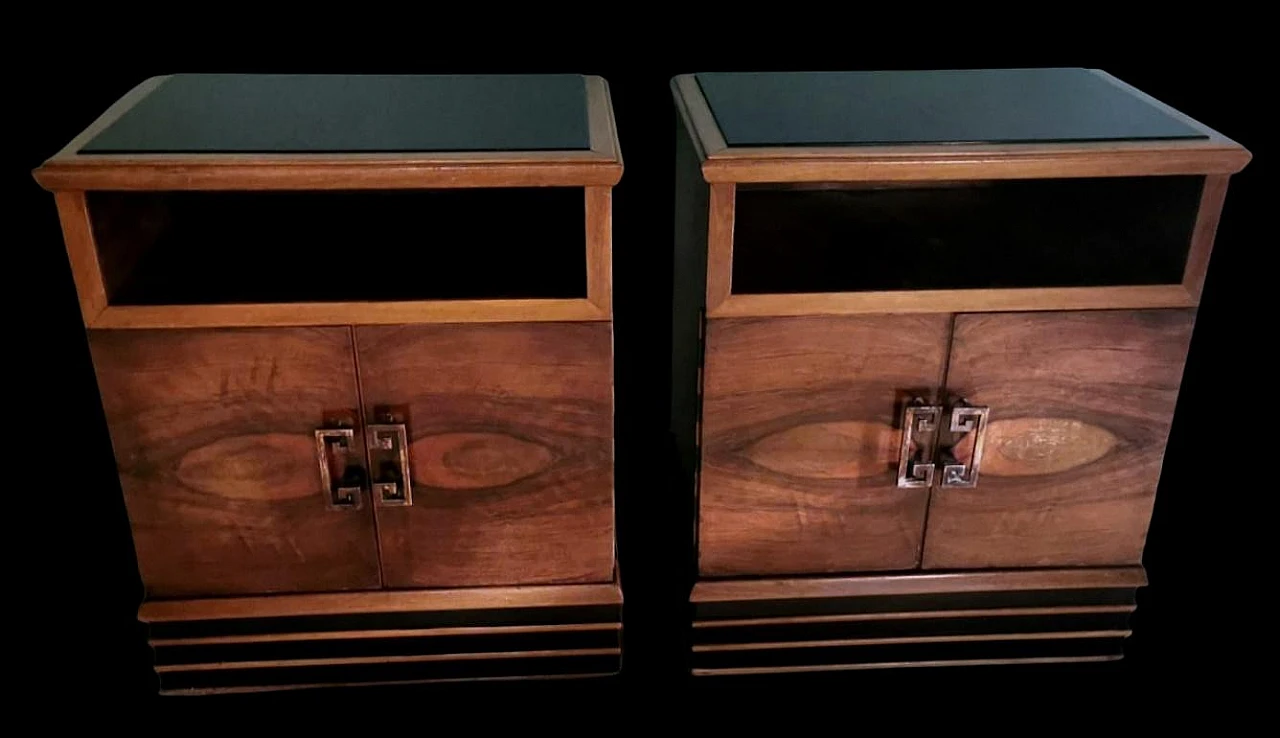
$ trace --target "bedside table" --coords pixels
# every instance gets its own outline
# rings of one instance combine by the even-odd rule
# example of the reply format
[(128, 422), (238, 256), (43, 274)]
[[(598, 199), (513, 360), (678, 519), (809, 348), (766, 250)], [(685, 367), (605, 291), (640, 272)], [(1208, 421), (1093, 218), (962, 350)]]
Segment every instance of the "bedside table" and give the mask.
[(364, 683), (603, 674), (618, 671), (621, 599), (614, 554), (611, 280), (611, 190), (623, 168), (606, 83), (596, 76), (490, 76), (179, 75), (146, 80), (34, 174), (54, 194), (86, 326), (146, 594), (138, 616), (148, 624), (163, 692), (196, 693)]
[(1146, 583), (1141, 558), (1196, 309), (1229, 177), (1250, 160), (1243, 147), (1101, 71), (1080, 69), (707, 74), (679, 76), (671, 83), (679, 113), (672, 427), (696, 504), (697, 575), (692, 594), (694, 674), (721, 675), (938, 665), (1091, 661), (1120, 658), (1136, 589)]

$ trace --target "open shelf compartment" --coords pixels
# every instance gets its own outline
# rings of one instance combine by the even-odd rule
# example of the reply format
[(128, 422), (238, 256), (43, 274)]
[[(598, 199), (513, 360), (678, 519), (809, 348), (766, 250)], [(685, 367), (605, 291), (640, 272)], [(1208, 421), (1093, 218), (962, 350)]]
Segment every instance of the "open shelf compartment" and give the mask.
[(1180, 285), (1184, 281), (1205, 179), (1199, 175), (1067, 179), (868, 184), (853, 183), (740, 185), (736, 196), (731, 293), (741, 295), (899, 291)]
[(89, 192), (87, 203), (109, 306), (218, 305), (223, 304), (586, 298), (587, 280), (583, 190), (579, 188), (501, 188), (497, 189), (289, 192)]

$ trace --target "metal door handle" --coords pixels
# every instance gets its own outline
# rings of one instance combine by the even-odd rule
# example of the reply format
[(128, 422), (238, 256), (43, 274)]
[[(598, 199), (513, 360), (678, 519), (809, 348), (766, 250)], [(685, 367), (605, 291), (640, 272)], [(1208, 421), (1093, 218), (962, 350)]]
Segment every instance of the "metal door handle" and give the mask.
[(897, 488), (912, 488), (929, 487), (933, 482), (935, 467), (933, 458), (942, 410), (940, 406), (925, 404), (923, 399), (916, 398), (903, 409), (902, 436), (897, 478)]
[(373, 481), (370, 487), (378, 506), (411, 506), (412, 502), (411, 474), (408, 457), (408, 436), (405, 424), (401, 423), (368, 424), (366, 431), (368, 449)]
[(315, 430), (316, 446), (322, 490), (329, 508), (340, 510), (361, 508), (366, 475), (362, 466), (358, 463), (359, 455), (354, 448), (354, 430), (350, 428), (328, 428)]
[[(971, 405), (962, 399), (952, 407), (948, 431), (949, 438), (946, 449), (941, 454), (942, 479), (940, 486), (944, 488), (971, 488), (977, 486), (990, 411), (989, 407)], [(969, 434), (973, 436), (972, 447), (966, 462), (959, 461), (953, 451)]]

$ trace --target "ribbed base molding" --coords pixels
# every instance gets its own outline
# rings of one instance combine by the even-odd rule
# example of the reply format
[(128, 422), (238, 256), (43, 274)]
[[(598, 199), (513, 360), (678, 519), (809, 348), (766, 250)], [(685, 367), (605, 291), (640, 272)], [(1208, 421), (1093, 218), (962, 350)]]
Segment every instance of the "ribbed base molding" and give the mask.
[(1121, 658), (1137, 588), (1147, 583), (1142, 567), (1017, 571), (772, 580), (701, 581), (693, 590), (694, 628), (693, 673), (700, 676), (966, 665), (1107, 661)]
[(620, 664), (621, 593), (615, 584), (332, 594), (151, 602), (144, 604), (138, 617), (148, 624), (162, 694), (194, 694), (445, 681), (603, 676), (618, 672)]

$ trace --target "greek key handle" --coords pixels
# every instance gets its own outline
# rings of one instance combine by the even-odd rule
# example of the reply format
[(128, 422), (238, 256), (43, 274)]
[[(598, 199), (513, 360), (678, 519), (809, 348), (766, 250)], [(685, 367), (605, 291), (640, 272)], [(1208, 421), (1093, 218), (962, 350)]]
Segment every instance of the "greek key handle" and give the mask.
[(897, 488), (914, 488), (929, 487), (933, 482), (935, 470), (934, 455), (939, 425), (942, 414), (942, 406), (928, 405), (918, 397), (904, 408), (902, 424), (902, 437), (897, 478)]
[[(943, 452), (941, 461), (942, 471), (941, 488), (971, 488), (977, 486), (990, 411), (988, 407), (971, 405), (961, 399), (951, 410), (949, 429), (950, 438), (947, 450)], [(954, 454), (955, 447), (971, 433), (973, 437), (972, 448), (965, 463), (960, 462)]]

